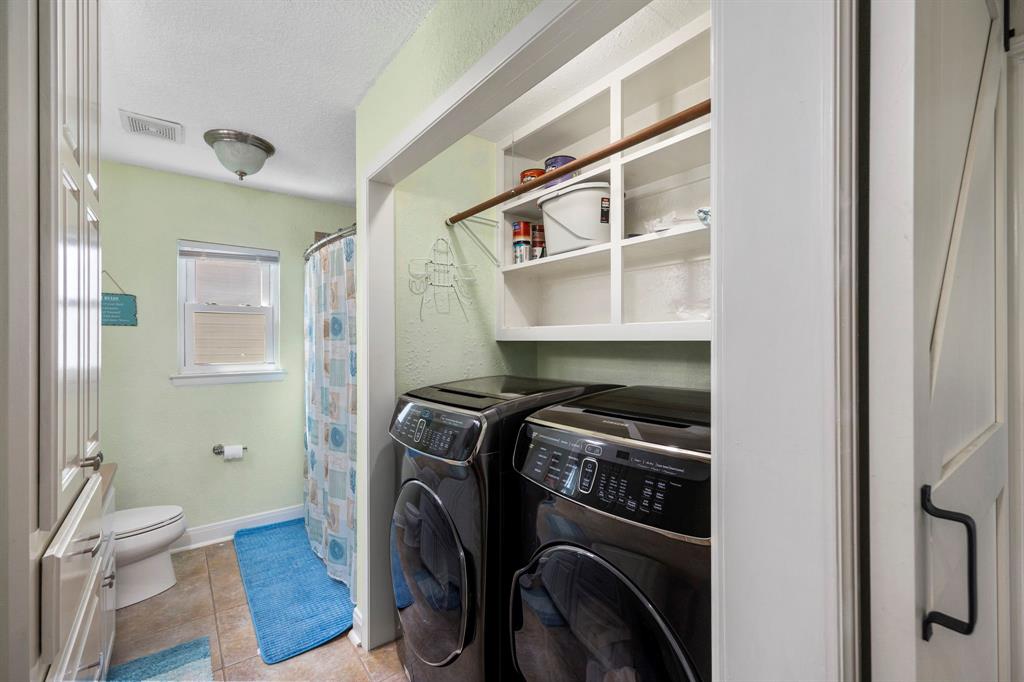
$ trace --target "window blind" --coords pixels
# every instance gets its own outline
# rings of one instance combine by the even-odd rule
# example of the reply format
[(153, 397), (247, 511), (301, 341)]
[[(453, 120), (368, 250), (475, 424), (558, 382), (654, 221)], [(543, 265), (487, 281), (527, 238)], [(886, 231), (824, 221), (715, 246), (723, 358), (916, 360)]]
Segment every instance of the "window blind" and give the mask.
[(193, 322), (194, 338), (193, 343), (194, 363), (203, 365), (216, 364), (248, 364), (269, 362), (266, 356), (268, 319), (266, 311), (258, 310), (251, 312), (215, 312), (199, 311), (193, 312)]

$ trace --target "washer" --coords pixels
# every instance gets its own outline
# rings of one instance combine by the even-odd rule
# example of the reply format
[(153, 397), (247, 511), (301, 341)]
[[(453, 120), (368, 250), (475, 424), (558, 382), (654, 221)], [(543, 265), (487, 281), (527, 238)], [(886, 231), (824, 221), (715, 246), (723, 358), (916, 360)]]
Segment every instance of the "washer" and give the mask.
[(614, 680), (671, 682), (710, 681), (711, 596), (710, 591), (710, 393), (657, 387), (630, 387), (588, 396), (535, 412), (522, 426), (513, 460), (523, 508), (519, 536), (514, 540), (516, 569), (510, 580), (510, 646), (514, 666), (528, 682)]
[(390, 430), (401, 464), (401, 484), (390, 530), (392, 582), (403, 636), (398, 651), (412, 680), (418, 682), (444, 679), (465, 681), (510, 679), (510, 662), (506, 653), (507, 589), (499, 576), (502, 521), (519, 519), (503, 514), (500, 471), (509, 469), (515, 437), (524, 417), (541, 407), (613, 387), (505, 376), (492, 376), (425, 387), (403, 395), (397, 402)]

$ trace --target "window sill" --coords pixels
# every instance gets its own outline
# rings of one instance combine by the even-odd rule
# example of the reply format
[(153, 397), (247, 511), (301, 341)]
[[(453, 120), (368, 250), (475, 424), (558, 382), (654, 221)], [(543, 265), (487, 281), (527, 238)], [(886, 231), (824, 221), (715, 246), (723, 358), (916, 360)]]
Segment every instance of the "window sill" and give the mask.
[(173, 386), (184, 386), (230, 384), (242, 383), (282, 381), (286, 375), (286, 371), (282, 369), (274, 370), (243, 371), (235, 372), (221, 372), (181, 374), (171, 376), (170, 380)]

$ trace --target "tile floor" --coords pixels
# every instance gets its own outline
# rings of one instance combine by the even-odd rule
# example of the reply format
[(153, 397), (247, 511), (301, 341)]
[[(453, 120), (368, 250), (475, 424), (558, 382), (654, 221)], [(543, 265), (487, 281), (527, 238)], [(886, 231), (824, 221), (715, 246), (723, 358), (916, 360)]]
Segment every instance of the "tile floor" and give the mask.
[(272, 666), (265, 665), (258, 654), (255, 636), (232, 542), (228, 542), (172, 555), (178, 582), (173, 588), (150, 599), (118, 610), (112, 666), (203, 636), (209, 636), (215, 680), (336, 680), (340, 682), (405, 682), (406, 678), (399, 662), (394, 643), (370, 652), (354, 647), (345, 635), (311, 651)]

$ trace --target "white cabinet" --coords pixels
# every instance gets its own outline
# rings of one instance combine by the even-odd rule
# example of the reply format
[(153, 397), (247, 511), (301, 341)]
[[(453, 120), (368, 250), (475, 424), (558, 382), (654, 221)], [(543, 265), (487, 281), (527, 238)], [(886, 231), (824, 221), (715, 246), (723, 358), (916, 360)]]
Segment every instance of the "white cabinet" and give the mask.
[[(697, 219), (696, 209), (710, 206), (711, 136), (713, 114), (678, 127), (599, 162), (551, 188), (538, 188), (498, 206), (497, 340), (710, 340), (711, 265), (710, 230)], [(705, 14), (639, 56), (535, 119), (499, 145), (498, 192), (518, 185), (520, 171), (543, 167), (546, 157), (565, 154), (578, 158), (710, 97), (710, 16)], [(554, 192), (589, 181), (610, 183), (609, 242), (521, 263), (513, 263), (512, 226), (515, 221), (544, 222), (539, 200)]]

